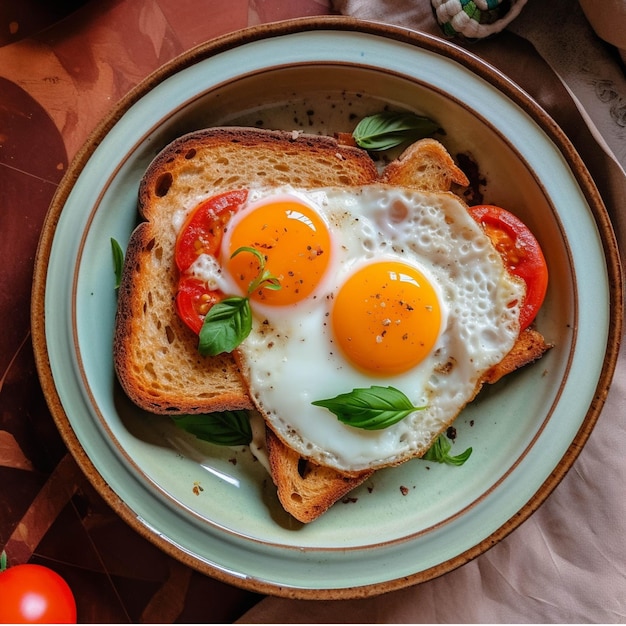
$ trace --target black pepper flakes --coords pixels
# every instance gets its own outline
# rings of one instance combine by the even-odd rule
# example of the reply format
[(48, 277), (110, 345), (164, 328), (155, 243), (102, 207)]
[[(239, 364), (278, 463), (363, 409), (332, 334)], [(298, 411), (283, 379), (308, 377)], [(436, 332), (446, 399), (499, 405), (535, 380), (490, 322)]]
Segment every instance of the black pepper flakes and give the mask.
[(355, 503), (358, 501), (358, 498), (354, 497), (346, 497), (342, 499), (342, 503), (346, 504), (350, 504)]

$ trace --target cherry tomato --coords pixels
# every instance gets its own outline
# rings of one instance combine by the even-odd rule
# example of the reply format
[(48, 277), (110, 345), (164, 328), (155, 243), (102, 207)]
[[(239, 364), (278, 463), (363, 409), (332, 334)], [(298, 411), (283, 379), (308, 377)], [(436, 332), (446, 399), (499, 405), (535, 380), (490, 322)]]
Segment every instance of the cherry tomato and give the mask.
[(0, 623), (76, 623), (77, 615), (75, 599), (69, 586), (61, 576), (49, 568), (34, 564), (24, 564), (11, 567), (0, 573)]
[(199, 334), (203, 323), (204, 318), (210, 307), (224, 297), (220, 291), (210, 291), (205, 282), (193, 277), (183, 275), (179, 281), (176, 299), (176, 306), (179, 317), (194, 333)]
[(520, 313), (520, 330), (527, 328), (533, 321), (544, 300), (547, 288), (548, 278), (548, 272), (546, 262), (539, 243), (526, 225), (517, 217), (505, 209), (491, 205), (478, 205), (469, 208), (469, 212), (476, 221), (481, 224), (494, 245), (501, 255), (508, 269), (512, 274), (521, 278), (525, 281), (527, 289), (526, 295)]
[(225, 226), (232, 214), (247, 198), (247, 190), (235, 190), (214, 196), (204, 201), (197, 206), (188, 217), (181, 230), (176, 241), (175, 254), (176, 263), (180, 272), (187, 270), (199, 255), (203, 253), (215, 256), (219, 249)]

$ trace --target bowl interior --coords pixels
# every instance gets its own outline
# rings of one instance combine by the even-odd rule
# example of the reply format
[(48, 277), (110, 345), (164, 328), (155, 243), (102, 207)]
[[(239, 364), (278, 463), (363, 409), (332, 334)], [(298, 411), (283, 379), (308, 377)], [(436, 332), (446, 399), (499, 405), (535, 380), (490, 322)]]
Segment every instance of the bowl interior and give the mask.
[[(575, 311), (575, 277), (569, 259), (568, 246), (556, 213), (537, 176), (506, 138), (464, 105), (438, 91), (398, 76), (370, 69), (345, 66), (308, 65), (296, 68), (279, 68), (246, 76), (205, 93), (159, 125), (156, 135), (146, 140), (146, 153), (139, 160), (146, 165), (155, 148), (192, 129), (225, 124), (250, 125), (324, 133), (351, 131), (358, 120), (387, 106), (413, 110), (437, 119), (447, 133), (441, 139), (453, 154), (470, 152), (485, 178), (485, 200), (512, 209), (531, 225), (543, 245), (552, 275), (549, 294), (538, 325), (556, 346), (537, 367), (531, 367), (486, 391), (457, 420), (458, 446), (472, 446), (481, 461), (453, 470), (419, 461), (381, 472), (354, 493), (357, 502), (335, 507), (316, 523), (293, 532), (294, 523), (277, 504), (264, 467), (253, 459), (248, 450), (219, 449), (182, 433), (166, 418), (145, 414), (129, 402), (119, 390), (111, 371), (104, 377), (101, 363), (112, 361), (110, 341), (115, 308), (106, 245), (107, 233), (125, 243), (135, 217), (136, 156), (128, 156), (129, 171), (121, 170), (110, 182), (90, 224), (80, 260), (76, 296), (77, 341), (86, 386), (93, 395), (94, 417), (106, 431), (121, 457), (162, 492), (162, 496), (210, 523), (248, 537), (295, 546), (334, 548), (382, 543), (423, 532), (468, 509), (515, 466), (549, 418), (568, 365)], [(100, 316), (105, 324), (95, 347), (91, 320)], [(202, 498), (194, 494), (193, 485), (203, 485)], [(400, 486), (410, 486), (411, 497), (402, 496)], [(528, 387), (539, 387), (529, 403)], [(250, 106), (250, 94), (256, 95), (254, 108)]]

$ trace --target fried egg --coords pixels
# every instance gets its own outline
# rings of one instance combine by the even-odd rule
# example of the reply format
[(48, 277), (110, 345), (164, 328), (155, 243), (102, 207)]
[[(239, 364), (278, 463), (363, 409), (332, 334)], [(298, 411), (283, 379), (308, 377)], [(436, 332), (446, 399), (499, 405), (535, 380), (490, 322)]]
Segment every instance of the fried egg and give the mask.
[[(239, 249), (256, 248), (266, 259), (265, 270), (278, 279), (280, 290), (254, 289), (249, 295), (254, 320), (252, 331), (236, 351), (251, 397), (275, 433), (303, 457), (348, 473), (385, 467), (422, 455), (475, 395), (482, 375), (508, 353), (519, 335), (519, 313), (526, 289), (522, 281), (511, 276), (487, 236), (469, 215), (463, 203), (455, 195), (430, 193), (380, 184), (355, 188), (293, 189), (254, 189), (227, 227), (218, 259), (200, 257), (190, 270), (224, 293), (245, 296), (261, 267), (253, 254), (232, 254)], [(393, 425), (380, 430), (366, 430), (341, 422), (329, 409), (311, 403), (372, 385), (391, 386), (403, 392), (418, 409)]]

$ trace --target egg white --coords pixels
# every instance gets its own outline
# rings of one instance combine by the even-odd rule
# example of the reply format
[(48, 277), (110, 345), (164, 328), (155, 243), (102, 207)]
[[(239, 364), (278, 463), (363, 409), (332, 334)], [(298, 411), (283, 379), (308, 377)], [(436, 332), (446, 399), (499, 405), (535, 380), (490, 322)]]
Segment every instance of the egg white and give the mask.
[[(459, 200), (451, 194), (435, 194), (382, 185), (372, 185), (356, 189), (334, 188), (311, 190), (253, 190), (244, 211), (266, 195), (290, 193), (315, 207), (332, 229), (334, 245), (330, 270), (313, 296), (295, 305), (284, 307), (253, 306), (253, 331), (237, 350), (251, 397), (275, 433), (302, 456), (347, 473), (396, 464), (424, 453), (475, 394), (481, 376), (509, 352), (519, 334), (519, 306), (524, 296), (524, 284), (507, 273), (499, 254)], [(342, 354), (333, 336), (330, 318), (333, 296), (350, 274), (364, 263), (381, 259), (396, 260), (413, 265), (430, 277), (439, 294), (444, 322), (436, 346), (420, 364), (405, 373), (392, 376), (370, 375), (354, 367)], [(390, 385), (403, 391), (415, 406), (427, 406), (385, 430), (369, 431), (342, 424), (329, 410), (310, 403), (370, 385)], [(235, 281), (212, 260), (200, 258), (190, 270), (226, 293), (240, 293)]]

